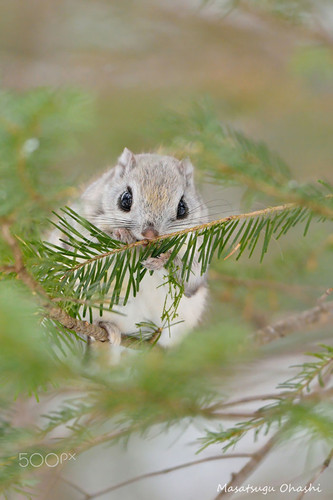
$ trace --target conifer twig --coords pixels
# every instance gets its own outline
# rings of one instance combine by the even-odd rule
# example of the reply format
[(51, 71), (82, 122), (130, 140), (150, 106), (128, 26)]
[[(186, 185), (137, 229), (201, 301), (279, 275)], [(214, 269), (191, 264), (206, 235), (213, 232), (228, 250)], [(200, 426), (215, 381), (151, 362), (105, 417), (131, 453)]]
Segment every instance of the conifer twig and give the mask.
[(14, 259), (14, 265), (13, 267), (19, 279), (31, 290), (34, 295), (38, 294), (41, 300), (41, 304), (47, 311), (49, 317), (54, 320), (59, 322), (66, 328), (87, 336), (93, 336), (96, 340), (105, 341), (108, 339), (107, 332), (102, 328), (84, 321), (79, 320), (70, 316), (61, 308), (54, 306), (51, 299), (42, 287), (27, 270), (24, 264), (22, 254), (19, 246), (16, 240), (11, 233), (9, 224), (2, 224), (2, 233), (5, 240), (11, 248)]
[(328, 296), (330, 296), (333, 292), (333, 287), (329, 288), (318, 298), (317, 303), (320, 304), (326, 300)]
[(0, 266), (0, 273), (8, 274), (12, 272), (15, 272), (15, 266), (6, 265), (4, 266)]
[(329, 302), (327, 303), (322, 303), (310, 309), (293, 315), (285, 319), (279, 321), (272, 325), (267, 326), (257, 331), (256, 336), (258, 344), (263, 345), (271, 342), (277, 339), (282, 338), (292, 333), (296, 332), (314, 325), (323, 325), (333, 321), (333, 302)]
[(280, 212), (286, 210), (290, 210), (299, 206), (295, 203), (287, 203), (285, 204), (271, 207), (241, 214), (225, 217), (201, 224), (163, 235), (157, 237), (149, 240), (141, 240), (126, 244), (118, 248), (115, 248), (109, 251), (94, 256), (82, 262), (71, 268), (68, 272), (73, 272), (91, 263), (105, 258), (115, 254), (121, 253), (127, 250), (149, 244), (162, 241), (174, 237), (180, 236), (209, 228), (227, 222), (264, 216)]
[(296, 500), (301, 500), (303, 499), (305, 494), (312, 484), (316, 482), (320, 476), (320, 475), (324, 473), (325, 471), (329, 466), (333, 457), (333, 448), (332, 448), (329, 454), (323, 463), (307, 483), (302, 491), (299, 496), (297, 496)]
[(45, 303), (43, 304), (47, 311), (49, 317), (54, 320), (59, 322), (63, 326), (69, 330), (75, 331), (78, 334), (82, 334), (86, 336), (92, 336), (96, 341), (104, 342), (108, 340), (108, 336), (106, 330), (102, 328), (95, 324), (90, 323), (86, 321), (80, 320), (69, 315), (62, 309), (58, 307), (55, 307), (49, 304)]
[[(9, 223), (3, 225), (2, 231), (5, 239), (11, 248), (13, 253), (15, 262), (14, 267), (18, 277), (31, 289), (34, 294), (38, 293), (43, 299), (42, 304), (47, 311), (50, 318), (60, 322), (64, 327), (75, 331), (80, 334), (93, 337), (99, 341), (107, 341), (107, 332), (102, 328), (84, 321), (79, 320), (70, 316), (62, 308), (52, 305), (52, 298), (48, 296), (43, 288), (26, 269), (24, 265), (21, 250), (15, 238), (11, 235)], [(152, 243), (155, 241), (160, 241), (175, 236), (179, 236), (193, 232), (203, 230), (222, 223), (242, 219), (258, 217), (280, 212), (286, 210), (292, 209), (297, 206), (294, 202), (282, 205), (263, 209), (252, 212), (226, 217), (169, 234), (160, 236), (153, 240), (147, 241), (145, 240), (132, 243), (95, 256), (82, 263), (81, 262), (66, 272), (72, 272), (86, 265), (116, 253), (119, 253), (134, 247), (141, 246), (145, 243)], [(298, 318), (291, 318), (273, 326), (262, 329), (259, 333), (260, 343), (266, 343), (279, 337), (286, 335), (286, 331), (298, 329), (305, 324), (316, 322), (324, 316), (330, 306), (319, 305), (311, 311), (303, 313), (302, 317), (302, 321)], [(124, 342), (128, 345), (133, 339), (124, 337)]]
[[(169, 473), (185, 468), (216, 460), (238, 458), (251, 458), (253, 454), (245, 453), (237, 453), (235, 454), (231, 454), (219, 455), (205, 458), (188, 462), (175, 466), (152, 472), (139, 475), (119, 483), (113, 486), (111, 486), (92, 494), (86, 494), (86, 499), (90, 500), (111, 492), (115, 490), (141, 480)], [(76, 485), (72, 484), (73, 488), (76, 488)]]
[[(267, 441), (264, 446), (257, 451), (258, 452), (253, 453), (251, 458), (239, 472), (232, 474), (231, 479), (224, 490), (219, 492), (215, 499), (218, 500), (222, 498), (226, 498), (232, 496), (236, 487), (242, 485), (249, 475), (253, 473), (254, 471), (271, 451), (275, 444), (282, 431), (281, 429)], [(232, 491), (228, 491), (229, 488)]]
[[(207, 412), (213, 412), (217, 410), (246, 404), (248, 403), (265, 401), (270, 400), (281, 400), (285, 398), (289, 398), (294, 395), (289, 391), (284, 391), (275, 393), (250, 396), (238, 399), (239, 400), (224, 401), (213, 404), (207, 408)], [(325, 400), (333, 395), (333, 388), (330, 388), (323, 391), (321, 387), (314, 392), (304, 394), (303, 393), (301, 397), (302, 401), (307, 400), (311, 400), (318, 401)]]
[[(317, 18), (312, 15), (312, 22), (307, 24), (293, 24), (293, 28), (296, 29), (298, 34), (313, 41), (322, 43), (331, 50), (333, 49), (333, 39)], [(276, 29), (286, 28), (285, 21), (282, 16), (275, 15), (266, 9), (255, 7), (254, 2), (250, 2), (241, 2), (239, 8), (245, 13), (255, 17), (269, 26), (271, 30)], [(231, 7), (230, 11), (236, 7)]]
[(289, 393), (286, 390), (285, 392), (258, 395), (249, 396), (235, 400), (218, 402), (211, 405), (206, 409), (209, 411), (216, 411), (214, 410), (222, 409), (254, 402), (279, 399)]
[[(284, 208), (292, 208), (296, 206), (300, 206), (305, 207), (317, 214), (325, 217), (332, 218), (333, 216), (333, 210), (329, 207), (322, 205), (315, 200), (308, 199), (297, 193), (289, 192), (290, 193), (285, 193), (280, 189), (264, 181), (257, 179), (255, 179), (250, 175), (244, 172), (237, 172), (231, 167), (225, 164), (219, 164), (219, 168), (224, 174), (236, 179), (243, 185), (247, 186), (251, 189), (261, 192), (271, 197), (279, 199), (281, 201), (286, 201)], [(325, 199), (331, 199), (332, 195), (328, 194)]]
[(84, 498), (84, 500), (87, 500), (92, 497), (84, 490), (79, 486), (70, 480), (62, 476), (59, 479), (70, 486), (71, 487), (81, 494)]
[[(60, 323), (67, 329), (88, 337), (91, 336), (97, 341), (102, 342), (108, 341), (108, 335), (105, 329), (97, 325), (70, 316), (66, 311), (59, 307), (54, 305), (53, 300), (46, 292), (40, 284), (29, 272), (24, 265), (22, 253), (17, 241), (11, 234), (9, 224), (4, 223), (2, 226), (2, 233), (5, 240), (11, 248), (14, 259), (14, 265), (10, 267), (11, 272), (16, 272), (17, 277), (32, 291), (33, 295), (38, 295), (42, 306), (47, 312), (49, 318)], [(134, 348), (140, 343), (146, 343), (150, 344), (150, 338), (148, 341), (135, 339), (127, 335), (122, 335), (122, 340), (121, 345)], [(156, 338), (154, 334), (153, 338)]]

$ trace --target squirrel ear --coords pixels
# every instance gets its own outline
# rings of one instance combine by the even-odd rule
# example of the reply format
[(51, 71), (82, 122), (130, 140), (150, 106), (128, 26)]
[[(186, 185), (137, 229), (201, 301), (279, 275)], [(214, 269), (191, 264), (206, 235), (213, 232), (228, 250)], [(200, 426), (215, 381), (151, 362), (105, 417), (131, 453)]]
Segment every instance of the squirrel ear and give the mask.
[(194, 169), (190, 159), (189, 158), (185, 158), (179, 162), (179, 169), (180, 171), (184, 176), (186, 180), (187, 184), (190, 184), (193, 179), (193, 171)]
[(118, 165), (122, 166), (125, 169), (130, 169), (134, 167), (135, 167), (136, 163), (135, 157), (133, 153), (127, 148), (125, 147), (121, 155), (118, 160)]

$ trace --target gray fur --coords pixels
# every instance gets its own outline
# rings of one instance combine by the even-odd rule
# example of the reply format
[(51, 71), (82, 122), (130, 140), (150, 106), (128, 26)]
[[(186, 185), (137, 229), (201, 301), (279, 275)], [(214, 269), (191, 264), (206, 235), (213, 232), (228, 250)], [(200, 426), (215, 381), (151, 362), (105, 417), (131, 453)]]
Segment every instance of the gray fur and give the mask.
[[(207, 209), (195, 189), (192, 164), (186, 159), (186, 169), (182, 162), (172, 157), (153, 154), (139, 154), (133, 156), (135, 160), (135, 165), (125, 166), (121, 163), (117, 165), (86, 190), (81, 199), (92, 208), (86, 207), (88, 213), (96, 213), (96, 207), (102, 208), (105, 215), (100, 217), (96, 216), (95, 224), (109, 225), (109, 228), (125, 228), (130, 229), (136, 239), (143, 239), (142, 232), (148, 224), (153, 226), (160, 235), (171, 233), (182, 227), (190, 227), (207, 220)], [(118, 206), (118, 199), (129, 185), (133, 194), (133, 204), (130, 212), (122, 212)], [(189, 216), (181, 221), (176, 219), (178, 204), (183, 194), (189, 209)], [(112, 224), (114, 219), (123, 221), (120, 226)]]
[[(84, 215), (97, 226), (110, 234), (117, 229), (124, 229), (132, 235), (134, 241), (144, 239), (143, 232), (148, 226), (154, 228), (160, 236), (203, 223), (208, 220), (208, 211), (194, 185), (193, 166), (188, 158), (180, 161), (173, 157), (155, 154), (140, 154), (134, 155), (126, 147), (116, 166), (107, 172), (84, 192), (81, 198), (83, 203)], [(200, 276), (199, 265), (196, 257), (192, 265), (194, 271), (185, 287), (185, 296), (192, 296), (204, 282), (204, 276)], [(118, 205), (119, 198), (128, 187), (132, 189), (133, 203), (130, 212), (123, 212)], [(179, 202), (183, 195), (190, 214), (184, 219), (177, 220), (177, 210)]]
[[(193, 167), (189, 159), (179, 160), (173, 157), (155, 154), (135, 154), (125, 148), (116, 165), (91, 184), (84, 192), (79, 200), (73, 205), (73, 209), (86, 218), (95, 225), (116, 239), (129, 243), (146, 238), (142, 233), (148, 228), (153, 229), (159, 236), (204, 223), (208, 220), (208, 211), (194, 185)], [(200, 267), (197, 251), (192, 264), (191, 276), (185, 286), (185, 296), (192, 297), (205, 282), (205, 277), (200, 274)], [(133, 203), (130, 212), (123, 212), (117, 204), (120, 197), (129, 186), (132, 190), (133, 198)], [(189, 212), (187, 218), (177, 220), (177, 210), (180, 199), (184, 196)], [(149, 259), (144, 264), (149, 269), (160, 269), (164, 264), (155, 259)], [(51, 235), (50, 241), (59, 244), (59, 234), (56, 232)], [(175, 264), (181, 275), (181, 257), (176, 257)]]

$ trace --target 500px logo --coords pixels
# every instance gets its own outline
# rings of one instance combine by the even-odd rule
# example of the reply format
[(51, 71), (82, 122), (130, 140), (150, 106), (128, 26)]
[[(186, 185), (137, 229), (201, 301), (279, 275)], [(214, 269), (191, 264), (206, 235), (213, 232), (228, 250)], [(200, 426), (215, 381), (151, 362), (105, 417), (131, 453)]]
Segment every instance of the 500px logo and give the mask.
[(55, 467), (58, 465), (63, 463), (68, 460), (76, 460), (75, 454), (69, 453), (62, 453), (59, 455), (55, 453), (51, 452), (44, 456), (40, 453), (36, 452), (34, 453), (20, 452), (18, 455), (19, 465), (22, 467), (32, 466), (33, 467), (40, 467), (44, 464), (49, 467)]

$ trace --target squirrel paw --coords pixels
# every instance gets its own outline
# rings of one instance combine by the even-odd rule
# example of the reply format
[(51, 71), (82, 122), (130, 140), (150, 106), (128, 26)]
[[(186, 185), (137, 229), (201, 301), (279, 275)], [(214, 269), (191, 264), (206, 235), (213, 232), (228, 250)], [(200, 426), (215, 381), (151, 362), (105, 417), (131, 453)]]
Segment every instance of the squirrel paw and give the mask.
[(143, 263), (142, 264), (146, 269), (155, 271), (163, 268), (168, 260), (170, 255), (169, 253), (163, 253), (156, 257), (150, 257), (146, 260), (141, 262)]
[(120, 229), (115, 229), (113, 232), (113, 236), (115, 239), (127, 244), (137, 241), (135, 237), (133, 235), (128, 229), (124, 228), (118, 228)]
[(109, 342), (113, 345), (119, 346), (121, 343), (121, 339), (122, 339), (120, 330), (119, 329), (114, 323), (105, 321), (98, 321), (97, 323), (101, 328), (105, 329), (108, 335)]

